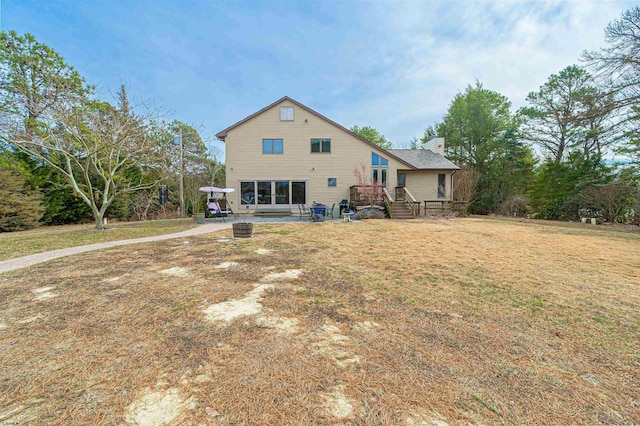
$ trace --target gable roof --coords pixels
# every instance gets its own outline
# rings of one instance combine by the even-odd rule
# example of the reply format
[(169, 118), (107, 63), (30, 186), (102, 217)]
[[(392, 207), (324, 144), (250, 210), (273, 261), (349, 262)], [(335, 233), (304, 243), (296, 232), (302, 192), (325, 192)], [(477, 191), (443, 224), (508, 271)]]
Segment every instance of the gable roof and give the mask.
[(427, 169), (432, 170), (457, 170), (460, 168), (440, 154), (434, 152), (428, 149), (389, 149), (388, 151), (397, 157), (401, 158), (406, 162), (412, 164), (417, 169), (423, 170)]
[(389, 150), (384, 149), (355, 133), (306, 106), (287, 96), (285, 96), (241, 120), (221, 131), (216, 134), (216, 138), (224, 142), (228, 132), (234, 128), (239, 126), (244, 123), (259, 115), (284, 101), (288, 101), (340, 129), (376, 149), (385, 153), (389, 156), (402, 163), (411, 169), (416, 169), (416, 167), (402, 158), (397, 156)]

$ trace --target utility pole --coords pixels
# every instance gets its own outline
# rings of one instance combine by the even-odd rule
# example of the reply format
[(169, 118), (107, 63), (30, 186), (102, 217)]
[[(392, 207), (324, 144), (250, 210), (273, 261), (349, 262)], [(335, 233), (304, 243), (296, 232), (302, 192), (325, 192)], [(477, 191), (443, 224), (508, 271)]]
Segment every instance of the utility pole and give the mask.
[(181, 217), (185, 217), (184, 200), (184, 193), (183, 170), (183, 133), (181, 127), (179, 136), (180, 146), (180, 184), (179, 188), (180, 196), (180, 213)]

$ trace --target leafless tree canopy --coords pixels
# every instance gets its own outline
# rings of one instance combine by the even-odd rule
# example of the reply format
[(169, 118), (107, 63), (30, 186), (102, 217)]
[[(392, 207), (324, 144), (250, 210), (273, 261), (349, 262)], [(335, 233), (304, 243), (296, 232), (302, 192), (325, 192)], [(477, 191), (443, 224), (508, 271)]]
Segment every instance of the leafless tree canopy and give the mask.
[(599, 217), (609, 222), (624, 222), (631, 213), (634, 205), (637, 189), (630, 185), (622, 182), (614, 182), (600, 185), (595, 185), (586, 190), (582, 198), (582, 202), (583, 208), (588, 209), (591, 215)]
[(479, 177), (478, 173), (470, 164), (460, 164), (460, 170), (456, 171), (453, 177), (453, 200), (456, 201), (472, 202), (475, 187)]
[(591, 68), (597, 72), (598, 79), (614, 94), (619, 101), (626, 105), (634, 105), (640, 97), (640, 7), (636, 6), (624, 12), (620, 18), (610, 23), (605, 30), (605, 40), (609, 46), (596, 51), (583, 53), (583, 58)]
[(382, 186), (378, 182), (374, 180), (363, 162), (360, 162), (358, 166), (355, 167), (353, 172), (357, 182), (357, 188), (359, 195), (363, 198), (372, 206), (376, 205), (377, 201), (380, 199), (382, 191)]
[[(156, 112), (152, 111), (142, 114), (133, 114), (127, 100), (126, 91), (122, 87), (118, 108), (109, 104), (80, 97), (57, 102), (49, 106), (47, 114), (42, 114), (32, 126), (23, 126), (17, 116), (3, 115), (1, 134), (3, 139), (21, 151), (55, 168), (64, 175), (78, 196), (91, 207), (97, 228), (102, 228), (102, 220), (107, 209), (118, 195), (152, 187), (156, 184), (157, 180), (149, 179), (151, 169), (161, 167), (163, 149), (151, 135), (147, 124)], [(161, 174), (156, 172), (156, 177), (160, 180)]]

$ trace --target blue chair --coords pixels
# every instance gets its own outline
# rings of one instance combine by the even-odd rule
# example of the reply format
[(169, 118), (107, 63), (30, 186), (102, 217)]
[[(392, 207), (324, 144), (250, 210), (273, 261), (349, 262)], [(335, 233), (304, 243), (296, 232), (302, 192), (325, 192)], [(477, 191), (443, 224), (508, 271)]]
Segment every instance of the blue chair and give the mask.
[(326, 205), (320, 204), (316, 204), (311, 207), (311, 217), (312, 221), (317, 222), (325, 221), (324, 220), (324, 218), (326, 214)]

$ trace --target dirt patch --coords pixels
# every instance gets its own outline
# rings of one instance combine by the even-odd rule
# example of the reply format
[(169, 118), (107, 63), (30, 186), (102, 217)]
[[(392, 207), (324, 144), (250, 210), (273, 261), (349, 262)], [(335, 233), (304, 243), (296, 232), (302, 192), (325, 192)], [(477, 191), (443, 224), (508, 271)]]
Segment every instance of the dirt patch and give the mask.
[(271, 285), (263, 284), (257, 286), (255, 289), (247, 293), (244, 298), (236, 300), (227, 301), (212, 305), (203, 310), (207, 320), (212, 321), (221, 321), (228, 322), (244, 315), (254, 315), (259, 314), (262, 310), (262, 304), (260, 303), (262, 299), (262, 295), (265, 290), (274, 287)]
[(185, 409), (195, 409), (197, 405), (196, 401), (192, 398), (185, 401), (181, 396), (179, 390), (175, 388), (171, 388), (166, 390), (147, 393), (128, 407), (125, 419), (127, 424), (138, 426), (156, 426), (166, 425), (172, 422), (180, 416)]
[(259, 248), (255, 250), (256, 253), (260, 255), (267, 255), (272, 253), (273, 251), (268, 249), (260, 248)]
[(298, 269), (290, 269), (292, 270), (287, 270), (283, 272), (277, 273), (271, 273), (260, 280), (263, 282), (274, 282), (292, 280), (298, 279), (302, 273), (302, 271)]
[(361, 362), (361, 356), (350, 353), (345, 347), (350, 338), (342, 333), (342, 331), (337, 326), (330, 324), (324, 324), (320, 332), (310, 334), (310, 339), (314, 342), (313, 346), (317, 349), (318, 352), (332, 359), (335, 364), (342, 368)]
[(25, 424), (31, 424), (38, 421), (39, 416), (39, 411), (38, 409), (39, 405), (43, 403), (44, 399), (40, 398), (31, 401), (27, 404), (14, 404), (4, 408), (0, 409), (0, 426), (11, 426)]
[(33, 299), (31, 300), (38, 301), (52, 299), (58, 296), (59, 295), (51, 291), (56, 287), (49, 286), (47, 287), (43, 287), (32, 290), (35, 295)]
[(373, 332), (379, 329), (380, 325), (377, 323), (373, 321), (365, 321), (361, 322), (356, 322), (354, 328), (360, 331), (369, 332)]
[(189, 269), (177, 266), (171, 268), (165, 269), (160, 271), (160, 273), (165, 275), (177, 277), (185, 277), (189, 276)]
[(450, 426), (449, 423), (442, 419), (441, 415), (437, 413), (433, 413), (429, 415), (423, 414), (412, 413), (406, 417), (405, 422), (405, 426)]
[(296, 318), (289, 318), (283, 317), (271, 316), (265, 315), (267, 316), (262, 316), (256, 319), (256, 323), (262, 327), (274, 329), (278, 331), (290, 334), (297, 332), (299, 329), (299, 320)]
[[(212, 305), (204, 309), (203, 311), (207, 320), (217, 322), (229, 322), (241, 316), (258, 316), (255, 320), (258, 325), (265, 328), (269, 328), (288, 333), (295, 333), (298, 329), (298, 319), (282, 317), (271, 315), (262, 315), (263, 307), (262, 302), (264, 292), (269, 289), (275, 288), (274, 284), (259, 284), (251, 291), (245, 294), (244, 298), (227, 301)], [(272, 273), (261, 279), (261, 281), (268, 282), (277, 282), (297, 279), (303, 271), (299, 270), (287, 270), (280, 273)]]
[(32, 323), (39, 320), (45, 318), (41, 315), (36, 315), (34, 316), (29, 317), (19, 320), (17, 320), (16, 323), (21, 324), (27, 324)]
[(343, 393), (344, 389), (344, 385), (340, 385), (333, 388), (331, 392), (325, 395), (326, 413), (338, 419), (343, 420), (349, 417), (353, 411), (353, 406)]
[(228, 261), (227, 262), (223, 262), (215, 266), (216, 269), (228, 269), (234, 266), (238, 266), (238, 262)]
[(112, 277), (103, 279), (102, 281), (108, 283), (112, 283), (117, 281), (123, 278), (123, 276), (115, 276), (117, 277)]

